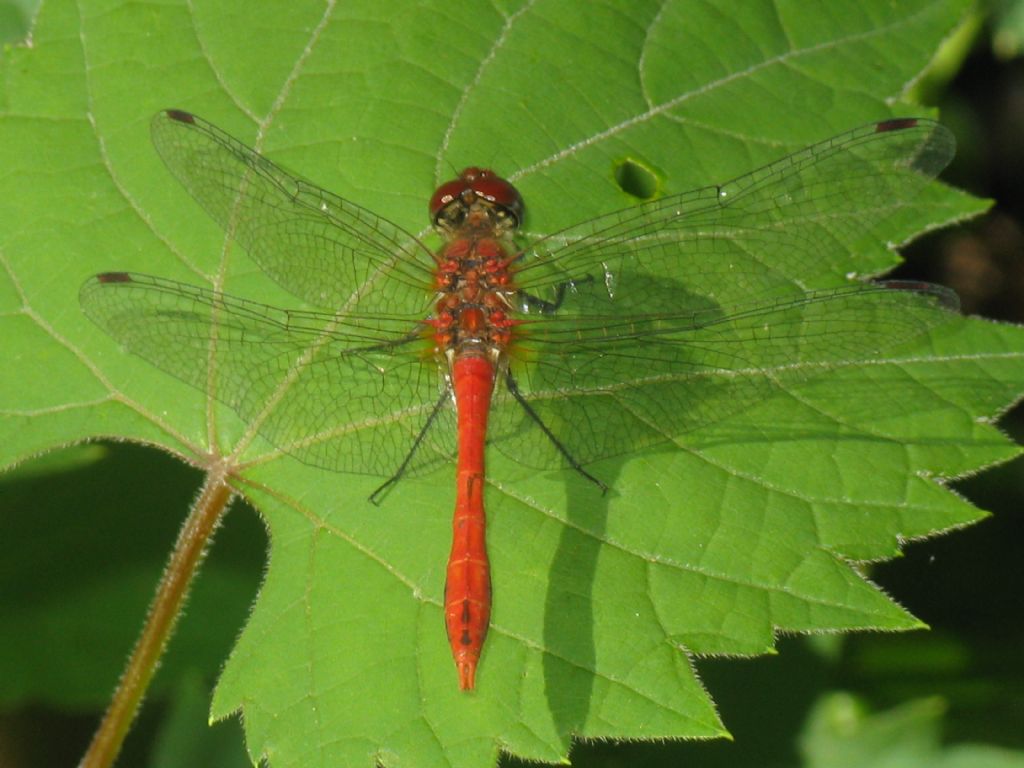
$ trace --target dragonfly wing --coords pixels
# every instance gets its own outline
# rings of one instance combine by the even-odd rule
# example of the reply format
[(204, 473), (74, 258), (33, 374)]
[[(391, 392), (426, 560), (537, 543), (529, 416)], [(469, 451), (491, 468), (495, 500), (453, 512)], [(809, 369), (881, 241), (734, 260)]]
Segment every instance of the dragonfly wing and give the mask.
[[(282, 310), (157, 277), (125, 273), (109, 273), (89, 279), (80, 290), (80, 301), (87, 316), (130, 351), (231, 407), (274, 445), (303, 462), (333, 470), (390, 476), (402, 465), (414, 440), (420, 435), (441, 394), (436, 365), (429, 357), (419, 317), (390, 315), (353, 325), (340, 315)], [(407, 471), (425, 468), (449, 459), (432, 439), (423, 441)]]
[(151, 124), (152, 141), (170, 171), (216, 222), (245, 249), (257, 264), (282, 287), (314, 306), (370, 312), (422, 306), (432, 284), (433, 259), (428, 249), (402, 228), (283, 169), (213, 125), (196, 116), (175, 109), (156, 113)]
[(908, 118), (864, 126), (815, 145), (726, 183), (664, 198), (603, 216), (540, 239), (526, 249), (516, 267), (516, 282), (527, 295), (543, 301), (523, 306), (526, 313), (557, 302), (558, 292), (567, 285), (589, 280), (604, 286), (611, 295), (622, 294), (621, 272), (638, 272), (669, 279), (684, 280), (697, 309), (707, 300), (725, 306), (773, 293), (797, 280), (846, 272), (828, 261), (882, 242), (872, 231), (903, 207), (949, 162), (955, 151), (955, 137), (937, 122)]
[[(698, 309), (640, 314), (612, 299), (601, 289), (579, 290), (566, 303), (564, 316), (525, 326), (509, 365), (527, 410), (508, 394), (496, 403), (490, 428), (494, 444), (512, 458), (532, 466), (567, 466), (567, 454), (581, 464), (664, 443), (692, 430), (718, 422), (810, 378), (836, 368), (863, 362), (954, 317), (957, 303), (952, 291), (927, 284), (890, 282), (862, 284), (789, 296), (724, 309), (705, 303)], [(680, 287), (646, 276), (633, 276), (633, 288), (647, 287), (638, 300), (651, 307), (669, 307)], [(554, 440), (535, 427), (533, 414), (544, 423)], [(613, 308), (626, 313), (618, 316), (609, 313)]]

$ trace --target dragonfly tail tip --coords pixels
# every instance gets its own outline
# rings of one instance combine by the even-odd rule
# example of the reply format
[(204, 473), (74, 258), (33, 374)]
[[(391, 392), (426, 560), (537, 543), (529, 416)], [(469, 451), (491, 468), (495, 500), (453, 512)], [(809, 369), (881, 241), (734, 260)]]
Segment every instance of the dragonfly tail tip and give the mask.
[(458, 672), (460, 689), (466, 691), (474, 690), (475, 685), (475, 673), (476, 665), (474, 661), (464, 660), (458, 663)]

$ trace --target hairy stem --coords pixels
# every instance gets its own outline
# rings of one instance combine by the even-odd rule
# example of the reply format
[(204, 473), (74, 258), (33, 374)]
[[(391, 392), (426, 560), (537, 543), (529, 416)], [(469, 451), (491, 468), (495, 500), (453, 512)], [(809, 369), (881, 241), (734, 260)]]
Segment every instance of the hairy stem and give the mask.
[(215, 529), (231, 498), (232, 491), (226, 482), (226, 474), (221, 466), (208, 472), (203, 488), (182, 529), (149, 609), (145, 624), (102, 721), (78, 768), (108, 768), (115, 760), (175, 625), (188, 591)]

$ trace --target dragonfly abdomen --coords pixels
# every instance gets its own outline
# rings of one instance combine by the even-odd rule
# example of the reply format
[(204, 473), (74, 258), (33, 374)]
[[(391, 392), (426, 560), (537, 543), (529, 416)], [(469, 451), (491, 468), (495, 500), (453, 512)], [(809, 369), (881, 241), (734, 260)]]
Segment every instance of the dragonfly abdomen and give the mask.
[(445, 590), (445, 613), (446, 629), (458, 672), (460, 687), (465, 691), (474, 687), (475, 671), (489, 625), (491, 606), (490, 568), (486, 548), (483, 498), (485, 475), (484, 458), (488, 412), (494, 385), (495, 366), (484, 356), (465, 356), (455, 361), (452, 376), (457, 409), (458, 439), (457, 484), (452, 547), (448, 563)]

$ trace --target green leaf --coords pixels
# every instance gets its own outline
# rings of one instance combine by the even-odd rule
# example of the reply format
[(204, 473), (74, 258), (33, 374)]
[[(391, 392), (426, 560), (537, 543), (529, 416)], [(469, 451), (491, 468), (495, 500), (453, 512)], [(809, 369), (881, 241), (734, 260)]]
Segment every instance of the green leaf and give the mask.
[(942, 744), (941, 729), (945, 706), (939, 698), (919, 699), (891, 710), (874, 714), (866, 712), (863, 705), (848, 694), (835, 693), (822, 698), (812, 710), (801, 739), (801, 746), (807, 768), (962, 768), (1021, 768), (1024, 764), (1024, 755), (1019, 751), (978, 744), (958, 744), (947, 747)]
[[(251, 756), (267, 755), (274, 766), (355, 764), (482, 765), (504, 750), (539, 762), (564, 760), (572, 738), (710, 738), (726, 732), (686, 653), (749, 655), (772, 651), (775, 633), (921, 626), (871, 585), (851, 563), (895, 556), (902, 540), (961, 526), (982, 516), (939, 483), (1015, 456), (1018, 451), (988, 422), (1018, 395), (1024, 369), (1022, 330), (965, 319), (886, 353), (885, 358), (797, 383), (781, 395), (681, 439), (680, 448), (602, 462), (593, 468), (614, 489), (605, 497), (573, 472), (537, 472), (489, 455), (488, 519), (495, 597), (493, 623), (473, 694), (459, 692), (442, 624), (442, 594), (453, 493), (450, 470), (402, 481), (377, 508), (366, 501), (379, 479), (318, 471), (250, 439), (244, 423), (201, 393), (124, 352), (79, 313), (78, 288), (93, 273), (128, 268), (282, 306), (298, 304), (261, 274), (171, 179), (149, 144), (148, 120), (158, 109), (176, 106), (203, 115), (273, 159), (412, 231), (424, 230), (426, 197), (454, 168), (483, 163), (511, 173), (529, 205), (528, 229), (543, 233), (635, 202), (614, 181), (624, 158), (654, 171), (665, 194), (725, 180), (856, 125), (919, 109), (891, 106), (964, 13), (964, 2), (860, 3), (811, 9), (807, 4), (578, 2), (525, 3), (161, 4), (53, 2), (37, 17), (32, 46), (4, 57), (5, 113), (0, 123), (0, 302), (5, 372), (0, 377), (2, 460), (7, 465), (53, 447), (108, 436), (156, 444), (203, 468), (222, 455), (236, 465), (235, 485), (259, 508), (271, 532), (270, 562), (259, 600), (224, 670), (212, 706), (217, 718), (242, 711)], [(892, 242), (984, 209), (984, 205), (936, 184), (886, 224)], [(840, 286), (847, 274), (876, 275), (896, 262), (881, 240), (862, 252), (823, 252), (821, 264), (790, 279), (812, 288)]]

